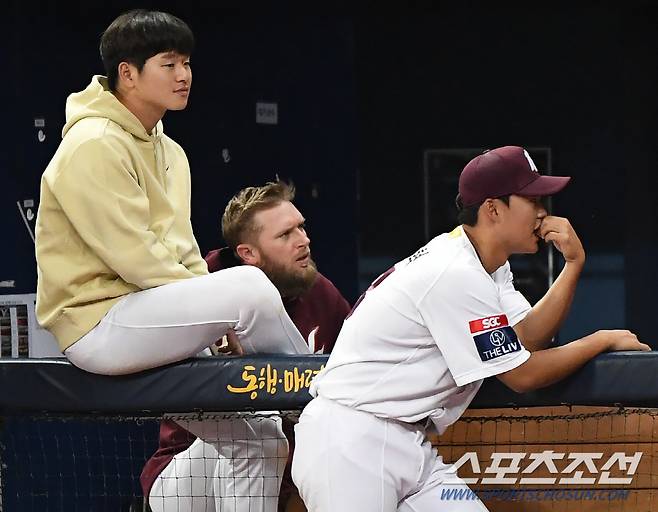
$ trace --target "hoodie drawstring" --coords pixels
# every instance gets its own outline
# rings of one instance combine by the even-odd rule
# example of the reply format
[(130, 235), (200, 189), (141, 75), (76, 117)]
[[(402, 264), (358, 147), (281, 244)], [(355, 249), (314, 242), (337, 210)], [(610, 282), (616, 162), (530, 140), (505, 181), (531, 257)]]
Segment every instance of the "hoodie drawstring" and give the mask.
[(153, 130), (153, 133), (151, 137), (154, 145), (155, 163), (157, 169), (161, 178), (163, 187), (167, 192), (167, 186), (166, 163), (163, 150), (161, 139), (162, 134), (158, 130), (158, 126), (156, 125)]

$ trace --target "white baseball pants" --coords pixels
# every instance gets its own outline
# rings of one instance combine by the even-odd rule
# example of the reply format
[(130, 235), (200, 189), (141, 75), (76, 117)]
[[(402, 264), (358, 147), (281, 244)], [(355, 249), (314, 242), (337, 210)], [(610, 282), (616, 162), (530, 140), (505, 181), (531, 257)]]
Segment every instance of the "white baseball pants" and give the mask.
[(231, 328), (235, 330), (246, 353), (275, 353), (288, 354), (309, 352), (307, 344), (285, 311), (279, 292), (260, 269), (245, 265), (129, 294), (112, 307), (98, 325), (64, 352), (67, 358), (75, 365), (89, 372), (110, 375), (128, 374), (172, 363), (193, 356), (217, 341)]
[(486, 507), (478, 500), (447, 500), (445, 490), (469, 489), (451, 470), (452, 466), (444, 463), (428, 440), (423, 426), (379, 418), (369, 413), (359, 411), (320, 397), (306, 406), (295, 429), (296, 444), (292, 468), (292, 477), (309, 512), (486, 512)]
[(214, 423), (215, 431), (213, 436), (210, 420), (198, 425), (181, 422), (182, 426), (194, 433), (203, 435), (205, 440), (199, 438), (186, 450), (176, 455), (153, 484), (149, 497), (149, 506), (155, 512), (276, 512), (280, 485), (288, 455), (288, 444), (282, 430), (280, 417), (245, 413), (233, 419), (222, 419)]

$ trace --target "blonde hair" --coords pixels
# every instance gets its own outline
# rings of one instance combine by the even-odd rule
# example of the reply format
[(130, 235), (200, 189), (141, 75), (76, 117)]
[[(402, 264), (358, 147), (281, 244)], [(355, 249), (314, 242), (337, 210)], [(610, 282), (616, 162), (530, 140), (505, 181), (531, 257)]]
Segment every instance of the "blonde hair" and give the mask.
[(278, 180), (274, 182), (269, 182), (259, 187), (248, 187), (238, 192), (229, 202), (226, 207), (221, 220), (221, 226), (223, 238), (229, 247), (234, 250), (238, 244), (243, 243), (247, 239), (258, 233), (260, 226), (256, 226), (253, 221), (254, 216), (257, 212), (271, 208), (285, 201), (293, 201), (295, 194), (294, 184)]

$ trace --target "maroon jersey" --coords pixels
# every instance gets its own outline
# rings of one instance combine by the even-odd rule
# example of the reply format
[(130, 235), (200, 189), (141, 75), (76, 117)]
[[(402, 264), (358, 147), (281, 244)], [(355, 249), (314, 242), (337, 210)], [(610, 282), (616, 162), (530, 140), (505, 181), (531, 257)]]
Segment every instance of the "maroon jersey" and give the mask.
[[(283, 304), (291, 319), (306, 340), (314, 340), (314, 352), (329, 353), (333, 347), (343, 322), (351, 309), (349, 304), (329, 279), (318, 273), (317, 278), (311, 289), (302, 296), (292, 299), (283, 299)], [(159, 446), (156, 452), (146, 463), (141, 474), (140, 481), (145, 498), (149, 495), (151, 487), (158, 476), (170, 462), (174, 456), (190, 447), (196, 437), (172, 420), (162, 420), (160, 425)], [(229, 248), (210, 251), (205, 257), (209, 271), (213, 272), (242, 264)], [(294, 485), (290, 476), (290, 463), (294, 446), (292, 438), (292, 425), (284, 420), (284, 431), (290, 443), (290, 453), (280, 493), (281, 503), (285, 502)]]

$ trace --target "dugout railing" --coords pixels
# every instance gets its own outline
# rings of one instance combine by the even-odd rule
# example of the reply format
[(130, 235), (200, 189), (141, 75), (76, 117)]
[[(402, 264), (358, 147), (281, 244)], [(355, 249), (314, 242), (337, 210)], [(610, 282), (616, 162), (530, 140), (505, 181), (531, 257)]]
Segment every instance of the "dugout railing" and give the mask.
[[(186, 413), (201, 417), (207, 413), (228, 413), (234, 411), (279, 410), (292, 417), (311, 399), (308, 390), (311, 380), (326, 362), (327, 356), (289, 356), (198, 358), (137, 374), (122, 376), (98, 376), (79, 370), (63, 359), (0, 359), (0, 456), (2, 460), (0, 487), (2, 499), (0, 509), (4, 512), (39, 510), (137, 510), (142, 495), (137, 481), (142, 463), (156, 447), (159, 418), (166, 413)], [(651, 418), (658, 403), (658, 357), (656, 353), (624, 352), (600, 355), (573, 376), (554, 386), (527, 394), (515, 394), (496, 379), (487, 379), (470, 409), (578, 406), (603, 407), (619, 410), (647, 411)], [(488, 416), (470, 416), (467, 422), (485, 424)], [(481, 431), (474, 444), (481, 444), (485, 436)], [(653, 486), (639, 489), (653, 494)], [(463, 445), (473, 444), (465, 435)], [(572, 417), (586, 417), (579, 413)]]

